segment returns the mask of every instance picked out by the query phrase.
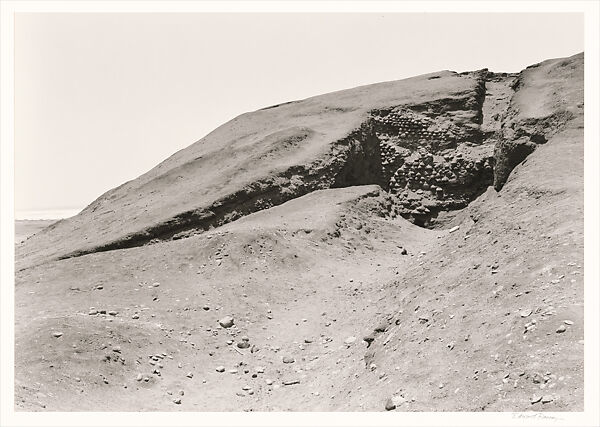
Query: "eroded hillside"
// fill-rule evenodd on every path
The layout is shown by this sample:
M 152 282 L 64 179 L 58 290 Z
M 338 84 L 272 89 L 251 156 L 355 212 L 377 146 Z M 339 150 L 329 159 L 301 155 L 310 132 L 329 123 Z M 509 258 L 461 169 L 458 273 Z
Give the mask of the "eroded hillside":
M 30 410 L 418 410 L 582 410 L 583 400 L 583 56 L 549 60 L 512 75 L 482 70 L 463 74 L 444 72 L 357 88 L 272 107 L 237 117 L 140 177 L 101 196 L 76 217 L 56 223 L 17 246 L 16 309 L 16 407 Z

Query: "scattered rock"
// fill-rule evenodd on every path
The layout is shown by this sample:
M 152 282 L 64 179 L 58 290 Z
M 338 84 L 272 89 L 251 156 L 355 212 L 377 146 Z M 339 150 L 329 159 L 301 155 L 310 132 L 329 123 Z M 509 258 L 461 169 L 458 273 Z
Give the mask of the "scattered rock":
M 222 328 L 229 328 L 233 326 L 234 324 L 234 319 L 230 316 L 225 316 L 225 317 L 219 320 L 218 322 Z
M 392 398 L 390 398 L 386 401 L 385 405 L 385 409 L 388 411 L 390 411 L 396 409 L 396 407 L 395 403 L 394 403 Z
M 344 342 L 345 344 L 350 345 L 352 344 L 356 341 L 356 337 L 352 336 L 349 336 L 351 337 L 346 338 Z
M 117 316 L 118 312 L 113 310 L 109 311 L 108 310 L 108 314 L 112 316 Z
M 458 226 L 454 226 L 456 227 L 452 227 L 451 230 L 450 228 L 448 232 L 451 233 L 455 232 L 455 231 L 459 230 L 460 227 Z
M 523 318 L 525 318 L 531 315 L 532 314 L 532 310 L 531 309 L 527 309 L 520 312 L 520 316 Z
M 285 363 L 287 364 L 294 363 L 295 361 L 295 359 L 293 357 L 289 356 L 284 356 L 282 360 L 284 364 Z
M 190 378 L 193 378 L 193 374 L 192 372 L 188 372 L 186 376 L 186 377 Z
M 565 325 L 561 325 L 557 328 L 556 333 L 564 333 L 567 329 Z
M 552 396 L 548 395 L 546 395 L 542 397 L 541 402 L 544 404 L 552 402 L 554 400 Z
M 564 320 L 564 324 L 569 325 L 573 325 L 574 323 L 573 321 L 569 320 Z
M 174 400 L 173 398 L 173 403 L 177 404 L 181 404 L 182 403 L 182 399 L 180 398 L 175 398 Z
M 542 400 L 542 396 L 540 395 L 534 395 L 530 400 L 531 404 L 534 404 L 540 402 Z
M 216 371 L 221 373 L 224 372 L 225 372 L 225 367 L 221 366 L 218 366 L 216 369 Z
M 282 384 L 287 386 L 288 385 L 293 385 L 301 383 L 299 379 L 293 379 L 291 380 L 286 380 L 282 381 Z
M 373 330 L 376 332 L 381 333 L 386 332 L 389 326 L 390 325 L 386 322 L 382 322 Z
M 54 332 L 52 335 L 53 337 L 58 338 L 62 336 L 64 334 L 61 332 Z
M 246 341 L 242 341 L 237 343 L 237 347 L 241 349 L 245 349 L 250 347 L 250 343 Z

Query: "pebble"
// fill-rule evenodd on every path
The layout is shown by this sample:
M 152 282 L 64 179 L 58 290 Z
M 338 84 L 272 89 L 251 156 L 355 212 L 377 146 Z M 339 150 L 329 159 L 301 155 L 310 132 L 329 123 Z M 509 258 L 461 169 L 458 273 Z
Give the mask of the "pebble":
M 564 333 L 567 329 L 565 325 L 562 325 L 557 328 L 556 333 Z
M 218 322 L 222 328 L 229 328 L 233 326 L 234 322 L 234 319 L 230 316 L 225 316 L 225 317 L 219 320 Z
M 521 310 L 520 315 L 521 317 L 525 318 L 531 315 L 532 314 L 532 310 L 531 309 L 527 309 L 522 311 Z
M 62 336 L 64 334 L 61 332 L 55 332 L 51 335 L 53 335 L 53 337 L 58 338 Z
M 131 318 L 134 319 L 139 319 L 139 314 L 135 313 L 137 314 L 133 314 Z
M 143 378 L 142 374 L 138 374 L 136 378 L 136 381 L 142 381 Z
M 206 311 L 210 310 L 210 307 L 207 305 L 205 305 L 201 308 L 204 308 L 202 309 Z
M 113 310 L 109 311 L 108 310 L 108 314 L 112 316 L 117 316 L 118 312 Z
M 285 363 L 287 364 L 291 363 L 294 363 L 295 361 L 295 359 L 293 357 L 289 356 L 284 356 L 282 360 L 284 364 Z
M 534 395 L 530 400 L 531 404 L 534 404 L 540 402 L 542 400 L 542 396 L 538 395 Z
M 271 385 L 273 384 L 273 380 L 269 379 L 266 379 L 265 381 L 267 385 Z
M 564 320 L 564 323 L 567 325 L 573 325 L 574 323 L 573 321 L 569 320 Z
M 286 380 L 282 381 L 282 384 L 287 386 L 288 385 L 292 385 L 301 383 L 300 382 L 300 380 L 296 379 L 292 379 L 294 380 Z
M 98 314 L 98 310 L 94 309 L 91 309 L 88 313 L 88 315 L 94 315 Z
M 344 343 L 348 345 L 352 344 L 356 341 L 356 337 L 352 336 L 351 336 L 347 338 L 346 338 L 344 342 Z
M 173 398 L 173 402 L 176 404 L 181 404 L 182 400 L 181 398 L 175 398 L 174 400 Z
M 250 343 L 246 341 L 242 341 L 237 343 L 237 347 L 241 349 L 245 349 L 250 347 Z
M 221 373 L 224 372 L 225 372 L 225 368 L 222 366 L 218 366 L 216 369 L 216 371 Z
M 549 395 L 546 395 L 542 397 L 541 402 L 544 404 L 549 403 L 553 401 L 553 397 Z
M 393 401 L 392 398 L 390 398 L 386 401 L 385 405 L 385 409 L 388 411 L 394 410 L 396 407 L 396 406 Z
M 186 376 L 186 377 L 191 378 L 193 377 L 193 373 L 191 372 L 189 372 Z

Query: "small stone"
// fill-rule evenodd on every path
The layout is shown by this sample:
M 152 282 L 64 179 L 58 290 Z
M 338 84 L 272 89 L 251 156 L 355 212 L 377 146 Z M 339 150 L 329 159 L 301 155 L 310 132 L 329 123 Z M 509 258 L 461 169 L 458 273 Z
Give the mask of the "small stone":
M 525 318 L 531 315 L 532 314 L 532 310 L 531 309 L 527 309 L 520 312 L 520 316 L 523 318 Z
M 265 381 L 267 385 L 271 385 L 273 384 L 273 380 L 269 379 L 266 379 Z
M 284 356 L 282 360 L 284 364 L 285 363 L 287 364 L 294 363 L 295 361 L 295 359 L 293 357 L 289 356 Z
M 392 398 L 390 398 L 386 401 L 385 405 L 385 409 L 388 411 L 394 410 L 396 407 L 396 406 L 393 401 Z
M 564 333 L 567 329 L 565 325 L 562 325 L 557 328 L 556 333 Z
M 221 373 L 224 372 L 225 372 L 225 368 L 222 366 L 218 366 L 216 369 L 216 371 Z
M 389 326 L 387 322 L 383 322 L 377 326 L 374 330 L 376 332 L 381 333 L 386 332 Z
M 201 308 L 204 308 L 202 309 L 206 311 L 210 310 L 210 307 L 207 305 L 205 305 Z
M 113 310 L 109 311 L 108 310 L 108 314 L 112 316 L 117 316 L 118 312 Z
M 136 378 L 136 381 L 142 381 L 143 378 L 142 374 L 138 374 Z
M 184 391 L 185 390 L 179 390 L 179 395 L 183 396 L 185 394 Z
M 452 233 L 458 230 L 459 230 L 459 226 L 454 226 L 456 227 L 451 227 L 453 228 L 449 229 L 449 233 Z
M 98 314 L 98 310 L 94 309 L 90 309 L 90 312 L 89 310 L 88 315 L 94 315 Z
M 237 343 L 237 347 L 241 349 L 245 349 L 250 347 L 250 343 L 246 341 L 242 341 Z
M 350 345 L 352 344 L 356 341 L 356 337 L 352 336 L 349 336 L 351 337 L 346 338 L 344 342 L 345 344 Z
M 58 338 L 62 336 L 64 334 L 61 332 L 54 332 L 52 335 L 53 337 Z
M 574 323 L 573 321 L 569 320 L 564 320 L 564 324 L 569 325 L 573 325 Z
M 293 379 L 291 380 L 286 380 L 282 381 L 282 384 L 287 386 L 288 385 L 292 385 L 301 383 L 299 382 L 301 381 L 297 379 Z
M 173 398 L 173 403 L 177 404 L 181 404 L 182 400 L 181 398 L 175 398 L 174 400 Z
M 139 314 L 135 313 L 136 314 L 133 314 L 131 318 L 134 319 L 139 319 Z
M 114 346 L 112 350 L 114 351 L 112 352 L 121 353 L 121 347 L 119 346 Z
M 188 372 L 186 376 L 186 377 L 190 378 L 193 378 L 193 374 L 192 372 Z
M 554 400 L 552 396 L 548 395 L 546 395 L 542 397 L 541 402 L 544 404 L 552 402 Z
M 226 328 L 228 328 L 232 327 L 234 323 L 234 319 L 230 316 L 225 316 L 225 317 L 221 319 L 218 321 L 221 327 Z

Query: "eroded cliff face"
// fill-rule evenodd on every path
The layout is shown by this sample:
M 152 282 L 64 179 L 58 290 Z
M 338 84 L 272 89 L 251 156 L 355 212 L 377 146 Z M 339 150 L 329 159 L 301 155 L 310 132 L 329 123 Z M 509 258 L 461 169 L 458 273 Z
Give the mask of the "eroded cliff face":
M 538 87 L 529 75 L 534 66 L 518 74 L 494 73 L 484 70 L 465 73 L 442 72 L 400 81 L 367 86 L 267 108 L 238 117 L 188 148 L 177 153 L 144 175 L 103 195 L 75 217 L 58 223 L 25 242 L 18 250 L 21 267 L 55 259 L 62 259 L 95 252 L 126 248 L 187 237 L 222 225 L 257 211 L 269 208 L 317 190 L 362 185 L 377 184 L 392 195 L 394 215 L 400 215 L 417 225 L 428 228 L 443 227 L 458 212 L 492 186 L 499 192 L 514 167 L 574 117 L 571 104 L 531 107 L 530 97 L 542 99 L 546 88 Z M 558 66 L 576 69 L 583 56 L 574 56 Z

